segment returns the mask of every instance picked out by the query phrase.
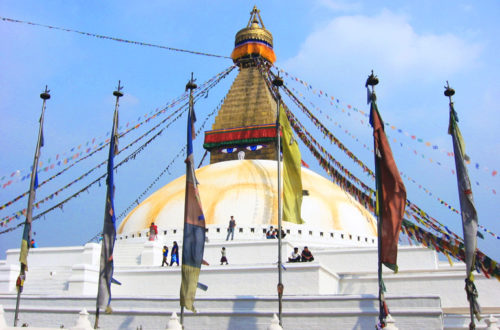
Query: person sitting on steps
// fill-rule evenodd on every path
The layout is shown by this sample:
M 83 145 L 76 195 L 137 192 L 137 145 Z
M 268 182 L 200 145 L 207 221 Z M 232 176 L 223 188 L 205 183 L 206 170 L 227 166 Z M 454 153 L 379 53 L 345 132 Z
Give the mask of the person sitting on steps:
M 314 258 L 311 252 L 308 248 L 309 247 L 305 246 L 303 251 L 302 252 L 301 257 L 301 261 L 304 262 L 310 262 L 314 260 Z
M 298 247 L 294 247 L 294 249 L 289 258 L 288 257 L 288 262 L 300 262 L 301 260 L 301 255 L 299 254 Z

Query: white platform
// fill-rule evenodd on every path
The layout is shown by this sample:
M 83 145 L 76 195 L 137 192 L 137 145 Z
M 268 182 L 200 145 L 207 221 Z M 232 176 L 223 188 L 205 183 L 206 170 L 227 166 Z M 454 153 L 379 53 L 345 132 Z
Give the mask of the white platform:
M 359 241 L 356 237 L 313 233 L 306 232 L 289 234 L 283 242 L 282 256 L 286 261 L 294 246 L 310 245 L 316 261 L 309 263 L 285 263 L 283 273 L 284 292 L 283 315 L 285 329 L 364 329 L 373 327 L 378 311 L 376 299 L 377 290 L 376 247 L 368 241 L 365 246 L 347 246 L 350 240 Z M 265 329 L 273 313 L 277 312 L 277 240 L 267 240 L 261 237 L 245 237 L 244 233 L 236 233 L 234 241 L 225 241 L 225 232 L 213 230 L 215 235 L 210 235 L 205 250 L 205 259 L 211 265 L 203 266 L 199 281 L 210 288 L 205 292 L 198 289 L 196 305 L 199 310 L 197 315 L 186 314 L 186 329 Z M 177 232 L 172 236 L 159 235 L 158 241 L 148 242 L 146 233 L 116 240 L 114 277 L 123 284 L 112 288 L 114 315 L 102 317 L 103 328 L 135 328 L 142 325 L 144 329 L 164 328 L 172 311 L 179 312 L 178 301 L 180 282 L 180 266 L 161 267 L 161 250 L 164 244 L 170 247 L 174 239 L 181 245 L 181 233 Z M 400 268 L 398 275 L 384 270 L 384 279 L 388 292 L 388 305 L 399 329 L 414 329 L 417 324 L 429 329 L 442 328 L 459 329 L 461 324 L 467 325 L 468 307 L 464 289 L 464 266 L 460 262 L 453 266 L 439 261 L 435 252 L 421 247 L 400 247 L 398 261 Z M 80 247 L 40 248 L 30 250 L 29 269 L 21 302 L 21 319 L 31 325 L 57 327 L 62 324 L 71 325 L 77 313 L 84 307 L 92 314 L 95 304 L 100 244 L 91 243 Z M 0 303 L 4 306 L 7 322 L 11 322 L 15 305 L 15 281 L 19 271 L 18 250 L 7 250 L 7 260 L 0 262 Z M 476 273 L 476 283 L 479 293 L 479 301 L 486 313 L 500 316 L 500 283 Z M 226 246 L 229 265 L 220 266 L 221 247 Z M 247 234 L 264 235 L 256 229 L 252 234 L 249 229 Z M 303 234 L 313 237 L 304 243 Z

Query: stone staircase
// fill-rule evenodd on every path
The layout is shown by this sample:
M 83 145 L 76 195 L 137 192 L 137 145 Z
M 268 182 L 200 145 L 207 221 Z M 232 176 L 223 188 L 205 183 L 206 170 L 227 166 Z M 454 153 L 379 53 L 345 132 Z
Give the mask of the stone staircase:
M 283 309 L 282 316 L 284 329 L 369 329 L 374 327 L 378 314 L 378 301 L 375 295 L 323 295 L 319 296 L 297 295 L 283 297 Z M 220 297 L 203 297 L 196 300 L 197 314 L 187 311 L 184 315 L 185 329 L 267 329 L 273 314 L 278 312 L 277 296 L 222 296 Z M 180 313 L 178 297 L 115 297 L 112 303 L 113 311 L 112 315 L 101 315 L 100 326 L 104 329 L 135 329 L 140 326 L 144 329 L 164 329 L 172 312 Z M 37 326 L 53 327 L 62 325 L 69 326 L 74 322 L 74 315 L 85 307 L 92 315 L 95 308 L 95 299 L 78 297 L 54 297 L 29 295 L 23 296 L 20 315 L 23 322 L 35 324 L 31 318 L 35 310 L 43 310 L 43 321 L 39 316 L 35 319 Z M 443 329 L 443 319 L 439 296 L 388 296 L 387 300 L 391 308 L 391 313 L 399 329 Z M 0 296 L 0 304 L 3 304 L 6 314 L 7 323 L 11 322 L 15 303 L 15 295 Z
M 134 241 L 130 241 L 123 245 L 120 241 L 115 242 L 114 256 L 113 254 L 115 264 L 127 266 L 138 265 L 140 264 L 141 252 L 144 246 L 145 240 L 138 240 Z
M 32 294 L 40 294 L 50 292 L 59 292 L 67 290 L 68 283 L 68 279 L 71 274 L 71 270 L 66 267 L 61 267 L 53 266 L 48 269 L 44 268 L 32 267 L 27 274 L 27 278 L 25 282 L 24 292 L 29 292 Z

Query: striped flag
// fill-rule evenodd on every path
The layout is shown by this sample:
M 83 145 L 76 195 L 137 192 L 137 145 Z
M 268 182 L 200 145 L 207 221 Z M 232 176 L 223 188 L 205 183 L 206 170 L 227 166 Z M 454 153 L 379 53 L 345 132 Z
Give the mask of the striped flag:
M 465 161 L 468 157 L 465 153 L 465 145 L 458 124 L 458 118 L 452 103 L 450 101 L 450 113 L 448 133 L 452 136 L 455 159 L 456 170 L 459 195 L 461 210 L 462 223 L 464 235 L 466 274 L 466 290 L 468 299 L 478 320 L 480 320 L 480 307 L 477 301 L 477 291 L 473 282 L 474 278 L 472 272 L 475 268 L 475 259 L 477 244 L 478 218 L 473 199 L 472 191 L 467 169 L 465 165 Z
M 192 140 L 194 135 L 194 126 L 195 118 L 193 106 L 192 95 L 191 95 L 187 129 L 187 147 L 186 172 L 185 206 L 184 219 L 184 227 L 182 253 L 182 279 L 180 291 L 180 305 L 196 313 L 194 305 L 195 296 L 204 252 L 205 236 L 205 220 L 197 186 L 198 183 L 195 176 L 195 172 Z
M 106 308 L 106 313 L 111 311 L 109 307 L 111 300 L 111 282 L 119 283 L 112 279 L 114 269 L 113 252 L 116 236 L 116 231 L 114 203 L 114 180 L 113 176 L 114 158 L 118 151 L 118 108 L 116 108 L 114 114 L 110 145 L 107 168 L 107 181 L 106 179 L 107 188 L 104 221 L 102 235 L 102 241 L 100 263 L 100 268 L 98 285 L 97 308 Z

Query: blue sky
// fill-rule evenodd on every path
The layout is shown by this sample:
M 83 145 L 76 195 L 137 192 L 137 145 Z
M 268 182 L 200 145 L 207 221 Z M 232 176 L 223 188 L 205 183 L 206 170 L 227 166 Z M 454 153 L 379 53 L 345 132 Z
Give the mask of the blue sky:
M 498 20 L 500 5 L 495 1 L 418 1 L 238 1 L 198 2 L 148 1 L 147 5 L 132 1 L 92 1 L 80 2 L 58 1 L 4 1 L 0 2 L 0 16 L 131 40 L 228 56 L 232 51 L 235 33 L 246 25 L 253 4 L 258 6 L 267 29 L 273 34 L 278 67 L 313 86 L 310 90 L 286 78 L 286 82 L 315 106 L 306 103 L 334 134 L 365 163 L 373 169 L 373 162 L 371 133 L 364 117 L 347 106 L 367 111 L 364 83 L 372 68 L 381 80 L 377 90 L 379 108 L 384 120 L 396 128 L 387 130 L 399 169 L 412 179 L 405 182 L 410 200 L 461 235 L 460 217 L 438 202 L 437 197 L 459 209 L 453 159 L 445 153 L 452 150 L 451 139 L 447 133 L 449 101 L 442 95 L 447 79 L 457 92 L 454 99 L 471 164 L 469 168 L 480 224 L 499 236 L 500 175 L 492 175 L 494 170 L 500 170 L 498 129 L 500 122 L 498 102 L 500 88 L 498 59 L 500 31 Z M 0 201 L 2 205 L 28 189 L 30 180 L 21 180 L 32 165 L 41 107 L 40 93 L 47 84 L 53 97 L 47 103 L 45 122 L 45 145 L 42 150 L 42 167 L 56 163 L 55 157 L 65 158 L 84 148 L 88 141 L 102 141 L 110 130 L 114 106 L 113 90 L 121 79 L 125 95 L 120 102 L 120 124 L 133 123 L 182 94 L 192 71 L 200 84 L 231 65 L 231 60 L 182 53 L 112 41 L 41 27 L 0 21 L 0 35 L 3 41 L 0 53 L 0 132 L 0 177 L 9 176 L 0 183 Z M 101 230 L 104 210 L 105 184 L 101 183 L 33 223 L 39 246 L 82 245 Z M 186 117 L 181 117 L 132 161 L 121 167 L 116 174 L 116 207 L 119 214 L 133 203 L 183 147 Z M 39 189 L 37 199 L 51 194 L 106 158 L 107 151 L 101 151 Z M 236 72 L 232 73 L 197 103 L 198 126 L 212 112 L 229 88 Z M 373 182 L 303 117 L 303 122 L 324 146 L 347 167 L 373 187 Z M 35 215 L 76 192 L 105 171 L 104 166 L 33 211 Z M 148 194 L 183 174 L 184 167 L 181 156 L 152 187 Z M 479 243 L 481 249 L 496 260 L 500 260 L 499 240 L 486 233 Z M 0 237 L 0 258 L 6 249 L 19 247 L 22 231 L 16 230 Z M 122 147 L 153 127 L 164 116 L 143 125 L 119 142 Z M 2 218 L 27 206 L 24 198 L 0 212 Z M 318 173 L 327 176 L 303 146 L 303 159 Z M 65 166 L 55 165 L 54 169 L 39 173 L 41 182 Z M 203 153 L 201 137 L 195 141 L 195 159 L 200 160 Z M 335 108 L 320 93 L 327 92 L 340 101 Z M 213 121 L 212 116 L 204 129 L 209 130 Z M 7 228 L 17 224 L 22 220 L 13 220 Z M 8 179 L 14 183 L 3 188 Z

